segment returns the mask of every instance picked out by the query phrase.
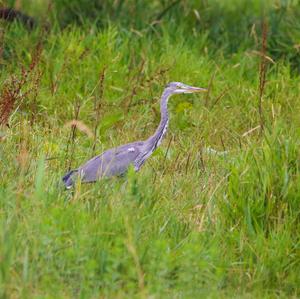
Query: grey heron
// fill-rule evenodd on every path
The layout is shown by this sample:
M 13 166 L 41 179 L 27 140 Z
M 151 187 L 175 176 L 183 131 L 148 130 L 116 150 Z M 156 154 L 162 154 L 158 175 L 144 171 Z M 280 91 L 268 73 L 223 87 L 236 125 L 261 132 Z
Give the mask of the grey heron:
M 135 171 L 138 171 L 148 158 L 160 144 L 167 131 L 169 120 L 168 109 L 167 107 L 168 101 L 171 95 L 184 93 L 185 94 L 201 92 L 207 91 L 207 89 L 187 85 L 180 82 L 170 82 L 166 87 L 161 97 L 160 107 L 161 109 L 161 119 L 159 125 L 154 134 L 144 141 L 138 141 L 110 149 L 97 156 L 96 156 L 74 170 L 69 171 L 62 179 L 67 189 L 72 187 L 78 178 L 85 183 L 98 181 L 100 178 L 115 176 L 124 174 L 128 169 L 130 165 L 133 165 Z

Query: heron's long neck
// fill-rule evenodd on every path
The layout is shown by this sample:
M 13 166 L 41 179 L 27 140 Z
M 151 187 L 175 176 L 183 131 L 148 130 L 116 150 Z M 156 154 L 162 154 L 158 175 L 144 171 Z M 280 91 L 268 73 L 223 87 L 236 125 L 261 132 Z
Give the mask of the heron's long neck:
M 162 94 L 160 106 L 161 112 L 161 118 L 160 123 L 157 129 L 153 135 L 147 140 L 152 142 L 149 143 L 153 144 L 154 148 L 156 148 L 161 142 L 167 130 L 169 121 L 168 108 L 167 109 L 168 100 L 171 95 L 170 91 L 166 90 Z

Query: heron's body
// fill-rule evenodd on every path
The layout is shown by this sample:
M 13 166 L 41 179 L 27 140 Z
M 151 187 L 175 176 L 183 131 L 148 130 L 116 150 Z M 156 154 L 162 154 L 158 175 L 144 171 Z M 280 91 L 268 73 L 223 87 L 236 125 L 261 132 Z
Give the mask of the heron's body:
M 108 177 L 125 174 L 130 165 L 134 166 L 135 171 L 139 170 L 146 160 L 160 144 L 167 131 L 169 119 L 168 114 L 167 105 L 169 97 L 173 94 L 180 93 L 190 93 L 202 91 L 206 89 L 191 87 L 179 82 L 168 83 L 167 87 L 163 93 L 161 100 L 161 121 L 155 133 L 151 137 L 144 141 L 139 141 L 122 145 L 118 147 L 110 149 L 95 157 L 88 161 L 77 169 L 68 172 L 63 178 L 63 182 L 67 188 L 71 188 L 78 177 L 83 182 L 94 182 L 99 180 L 104 177 Z

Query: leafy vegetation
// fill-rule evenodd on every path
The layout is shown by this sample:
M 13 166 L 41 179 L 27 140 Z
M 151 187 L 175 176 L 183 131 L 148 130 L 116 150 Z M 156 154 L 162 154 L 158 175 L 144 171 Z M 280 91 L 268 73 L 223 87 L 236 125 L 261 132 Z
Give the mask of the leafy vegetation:
M 37 19 L 40 25 L 31 29 L 16 22 L 9 24 L 1 21 L 0 94 L 0 287 L 0 298 L 275 298 L 297 298 L 300 294 L 300 221 L 299 84 L 299 45 L 300 7 L 298 1 L 270 1 L 263 4 L 258 1 L 200 1 L 55 1 L 48 7 L 40 0 L 8 2 Z M 130 170 L 126 177 L 109 179 L 92 185 L 77 185 L 74 191 L 66 191 L 61 184 L 61 177 L 70 167 L 75 167 L 105 149 L 135 140 L 144 139 L 154 132 L 160 118 L 159 107 L 160 94 L 168 81 L 178 81 L 210 89 L 207 95 L 180 95 L 172 97 L 169 103 L 171 119 L 167 138 L 137 174 Z

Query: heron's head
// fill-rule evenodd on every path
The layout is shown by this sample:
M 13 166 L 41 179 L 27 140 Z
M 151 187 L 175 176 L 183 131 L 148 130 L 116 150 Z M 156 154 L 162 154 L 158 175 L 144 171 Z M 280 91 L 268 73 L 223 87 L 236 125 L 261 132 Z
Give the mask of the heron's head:
M 179 82 L 169 82 L 171 83 L 167 84 L 166 89 L 170 90 L 173 94 L 188 93 L 192 93 L 207 92 L 207 89 L 203 88 L 196 87 L 190 86 L 186 84 Z

